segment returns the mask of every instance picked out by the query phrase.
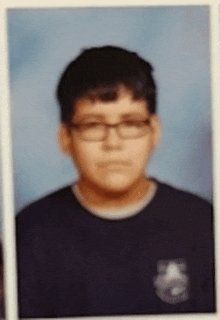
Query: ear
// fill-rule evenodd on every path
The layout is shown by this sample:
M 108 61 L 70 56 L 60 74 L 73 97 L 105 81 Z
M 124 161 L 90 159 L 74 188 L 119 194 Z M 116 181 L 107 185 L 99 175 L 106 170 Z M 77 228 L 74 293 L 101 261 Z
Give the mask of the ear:
M 160 127 L 160 123 L 158 118 L 154 113 L 151 117 L 151 126 L 153 141 L 153 145 L 154 149 L 158 144 L 160 139 L 161 132 Z
M 61 150 L 65 155 L 71 155 L 72 142 L 72 138 L 70 130 L 69 130 L 65 124 L 61 124 L 58 130 L 57 135 L 58 143 Z

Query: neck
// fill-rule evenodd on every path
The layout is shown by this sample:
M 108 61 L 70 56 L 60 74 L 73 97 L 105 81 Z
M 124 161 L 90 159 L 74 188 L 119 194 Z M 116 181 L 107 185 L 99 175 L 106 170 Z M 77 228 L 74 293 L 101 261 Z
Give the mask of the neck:
M 91 207 L 95 207 L 101 209 L 122 209 L 128 206 L 134 205 L 138 203 L 145 198 L 148 193 L 150 193 L 152 187 L 153 187 L 154 183 L 152 180 L 145 178 L 147 177 L 142 177 L 141 179 L 132 185 L 129 189 L 122 192 L 118 192 L 106 191 L 94 185 L 84 181 L 83 179 L 80 179 L 77 184 L 81 194 L 82 194 L 83 198 L 87 205 Z

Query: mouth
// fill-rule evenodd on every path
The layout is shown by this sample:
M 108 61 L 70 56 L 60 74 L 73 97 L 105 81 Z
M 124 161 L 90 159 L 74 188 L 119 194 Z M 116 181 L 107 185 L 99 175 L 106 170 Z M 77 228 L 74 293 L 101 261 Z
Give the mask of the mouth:
M 114 165 L 129 166 L 132 164 L 128 161 L 122 160 L 109 160 L 107 161 L 102 161 L 98 163 L 98 166 L 101 167 L 106 167 Z
M 109 170 L 113 169 L 118 170 L 126 168 L 132 165 L 131 164 L 129 161 L 119 160 L 112 160 L 110 161 L 103 161 L 98 163 L 98 165 L 100 168 L 104 168 L 108 170 L 109 168 Z

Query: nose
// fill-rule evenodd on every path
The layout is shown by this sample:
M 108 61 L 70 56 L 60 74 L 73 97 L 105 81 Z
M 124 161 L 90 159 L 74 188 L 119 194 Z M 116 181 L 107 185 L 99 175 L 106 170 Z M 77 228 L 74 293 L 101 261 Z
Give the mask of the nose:
M 121 149 L 123 144 L 123 142 L 119 135 L 117 131 L 117 127 L 108 127 L 108 129 L 107 133 L 106 138 L 103 142 L 104 144 L 104 148 L 107 149 Z

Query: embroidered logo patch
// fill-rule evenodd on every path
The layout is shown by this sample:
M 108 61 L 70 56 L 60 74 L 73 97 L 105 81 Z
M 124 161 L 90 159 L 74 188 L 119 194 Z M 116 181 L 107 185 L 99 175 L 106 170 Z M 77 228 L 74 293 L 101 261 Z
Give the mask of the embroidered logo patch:
M 157 269 L 158 275 L 154 277 L 153 282 L 156 289 L 156 293 L 159 298 L 163 301 L 170 304 L 176 304 L 188 300 L 189 296 L 188 290 L 189 284 L 189 278 L 186 273 L 187 269 L 187 265 L 185 260 L 160 260 L 157 265 Z

